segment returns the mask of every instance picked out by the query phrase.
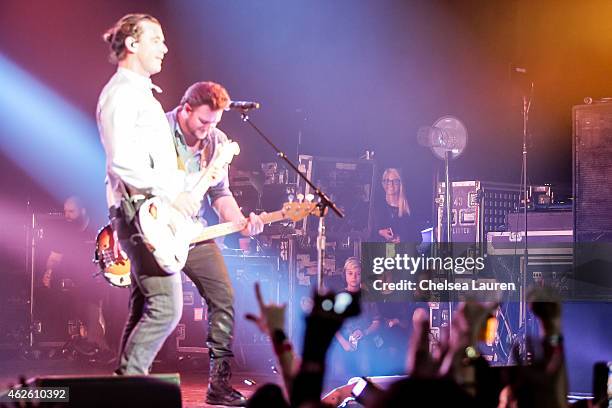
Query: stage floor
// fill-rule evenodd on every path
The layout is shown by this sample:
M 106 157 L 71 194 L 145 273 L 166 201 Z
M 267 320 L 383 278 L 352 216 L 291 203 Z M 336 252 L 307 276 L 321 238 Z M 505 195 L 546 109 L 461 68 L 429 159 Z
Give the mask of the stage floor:
M 39 376 L 58 375 L 111 375 L 114 365 L 94 365 L 81 361 L 72 361 L 64 359 L 51 359 L 29 360 L 22 358 L 13 357 L 6 358 L 2 355 L 0 369 L 0 389 L 5 390 L 12 384 L 19 382 L 20 376 L 28 379 Z M 183 363 L 178 367 L 169 367 L 162 365 L 154 365 L 153 373 L 169 373 L 180 372 L 183 408 L 199 408 L 211 406 L 204 403 L 208 378 L 208 359 L 202 359 L 202 361 L 192 361 Z M 280 375 L 272 372 L 266 373 L 248 372 L 235 369 L 233 374 L 232 385 L 246 396 L 249 397 L 260 384 L 273 383 L 280 384 L 282 380 Z M 254 385 L 246 385 L 245 380 L 253 381 Z

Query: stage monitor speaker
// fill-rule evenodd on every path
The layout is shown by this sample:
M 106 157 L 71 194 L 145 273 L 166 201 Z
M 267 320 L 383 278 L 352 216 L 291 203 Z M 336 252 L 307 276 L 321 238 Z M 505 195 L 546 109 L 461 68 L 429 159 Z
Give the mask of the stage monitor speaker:
M 78 407 L 99 408 L 106 407 L 121 408 L 170 408 L 182 406 L 180 383 L 180 375 L 176 374 L 159 374 L 148 376 L 55 376 L 37 377 L 27 382 L 30 387 L 68 387 L 68 401 L 64 402 L 50 403 L 44 402 L 37 406 L 43 407 L 48 406 L 60 406 L 66 408 Z
M 572 110 L 573 122 L 573 171 L 575 247 L 575 276 L 576 280 L 575 297 L 584 300 L 612 300 L 612 227 L 612 185 L 609 180 L 612 173 L 612 103 L 600 103 L 599 104 L 574 106 Z
M 287 301 L 286 280 L 279 271 L 279 256 L 250 255 L 231 250 L 224 253 L 224 258 L 232 284 L 234 295 L 234 314 L 235 318 L 233 350 L 239 367 L 244 370 L 264 367 L 268 369 L 275 364 L 275 356 L 268 336 L 261 333 L 257 326 L 243 318 L 248 313 L 257 314 L 259 309 L 254 291 L 255 283 L 259 282 L 262 295 L 266 302 L 283 303 Z M 183 311 L 181 319 L 174 333 L 167 340 L 159 354 L 161 362 L 173 364 L 179 361 L 196 360 L 199 354 L 204 359 L 209 351 L 206 345 L 209 320 L 207 305 L 199 293 L 196 286 L 187 277 L 183 275 Z M 187 359 L 179 359 L 179 353 L 186 353 Z
M 254 287 L 258 281 L 265 302 L 285 303 L 287 294 L 287 284 L 279 272 L 279 256 L 241 255 L 224 255 L 234 290 L 235 296 L 235 323 L 233 351 L 238 365 L 244 371 L 252 370 L 272 375 L 276 369 L 276 360 L 269 337 L 265 335 L 251 322 L 243 318 L 247 313 L 258 314 L 259 307 L 256 299 Z

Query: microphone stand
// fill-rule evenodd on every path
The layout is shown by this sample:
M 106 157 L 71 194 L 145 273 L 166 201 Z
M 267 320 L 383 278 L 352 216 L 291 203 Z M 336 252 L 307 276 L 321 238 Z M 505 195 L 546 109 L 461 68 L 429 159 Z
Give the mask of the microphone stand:
M 27 214 L 29 218 L 29 225 L 25 226 L 26 234 L 26 253 L 25 260 L 26 272 L 29 276 L 29 297 L 28 301 L 29 311 L 29 320 L 28 343 L 29 351 L 32 350 L 34 343 L 34 297 L 35 275 L 36 243 L 36 228 L 37 224 L 36 215 L 32 207 L 30 200 L 28 198 L 27 205 Z
M 444 198 L 446 217 L 446 240 L 447 244 L 445 248 L 448 252 L 447 256 L 453 256 L 452 220 L 452 208 L 453 204 L 452 199 L 452 186 L 450 180 L 450 171 L 449 167 L 450 155 L 450 151 L 446 150 L 444 153 L 445 177 L 445 200 Z M 449 308 L 448 315 L 448 325 L 449 333 L 452 328 L 453 310 L 453 306 L 454 296 L 449 292 L 448 307 Z M 451 282 L 454 282 L 454 277 L 453 272 L 447 273 L 447 278 L 450 278 Z
M 432 128 L 439 131 L 444 136 L 441 143 L 435 147 L 444 147 L 444 184 L 443 213 L 442 218 L 444 221 L 440 226 L 443 231 L 445 227 L 444 236 L 440 230 L 436 237 L 439 246 L 438 250 L 443 253 L 443 256 L 453 256 L 452 211 L 453 202 L 452 185 L 450 179 L 450 170 L 449 163 L 451 159 L 451 154 L 453 150 L 453 139 L 445 129 L 435 126 Z M 451 291 L 448 295 L 448 329 L 452 329 L 453 311 L 455 297 Z M 445 275 L 446 281 L 454 282 L 454 273 L 446 271 Z M 440 244 L 445 241 L 445 245 Z
M 325 226 L 324 219 L 329 208 L 339 217 L 343 219 L 344 215 L 334 202 L 319 188 L 314 185 L 298 168 L 288 157 L 285 153 L 278 148 L 250 119 L 246 109 L 241 109 L 241 116 L 242 120 L 250 125 L 276 152 L 277 156 L 284 160 L 287 165 L 312 188 L 315 194 L 319 199 L 317 206 L 319 210 L 319 221 L 317 241 L 317 292 L 322 293 L 322 282 L 326 240 L 325 235 Z
M 527 328 L 527 296 L 526 292 L 527 288 L 528 256 L 529 258 L 528 243 L 528 196 L 527 171 L 528 145 L 527 141 L 528 137 L 528 125 L 529 113 L 533 93 L 534 83 L 531 82 L 529 99 L 525 94 L 522 98 L 523 104 L 522 110 L 523 122 L 523 127 L 522 164 L 522 169 L 523 177 L 522 190 L 524 205 L 523 209 L 524 221 L 524 239 L 523 256 L 521 264 L 520 287 L 521 291 L 519 313 L 519 331 L 522 335 L 523 344 L 526 344 Z

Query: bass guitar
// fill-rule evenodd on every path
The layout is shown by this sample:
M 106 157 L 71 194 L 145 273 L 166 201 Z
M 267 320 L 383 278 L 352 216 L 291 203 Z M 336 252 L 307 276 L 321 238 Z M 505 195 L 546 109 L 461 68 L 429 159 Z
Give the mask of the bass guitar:
M 158 196 L 154 196 L 144 201 L 139 208 L 137 214 L 137 221 L 145 244 L 151 252 L 159 266 L 169 274 L 179 273 L 183 268 L 187 259 L 190 244 L 202 233 L 203 226 L 196 217 L 185 216 L 173 207 L 169 201 Z M 203 197 L 209 187 L 219 182 L 217 176 L 221 170 L 225 168 L 240 151 L 238 144 L 234 142 L 229 142 L 218 145 L 209 165 L 202 171 L 195 174 L 195 181 L 192 181 L 193 186 L 187 186 L 186 190 L 191 192 L 194 197 Z

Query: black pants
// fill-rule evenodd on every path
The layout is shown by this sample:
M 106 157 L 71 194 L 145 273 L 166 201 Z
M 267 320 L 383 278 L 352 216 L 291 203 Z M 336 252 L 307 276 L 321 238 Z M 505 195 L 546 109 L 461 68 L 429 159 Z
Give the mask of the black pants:
M 233 357 L 232 345 L 234 326 L 234 293 L 225 262 L 218 246 L 214 243 L 201 244 L 190 250 L 186 264 L 183 270 L 196 286 L 200 294 L 206 302 L 208 310 L 208 320 L 209 324 L 206 344 L 209 349 L 209 355 L 213 358 Z

